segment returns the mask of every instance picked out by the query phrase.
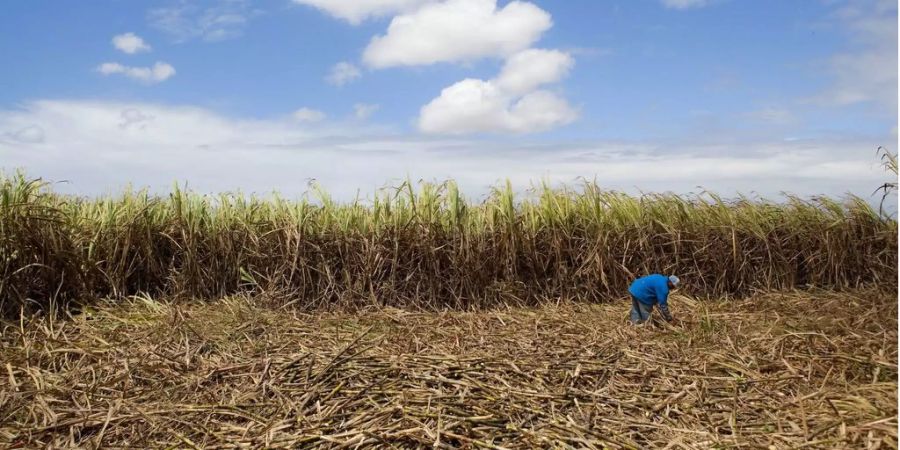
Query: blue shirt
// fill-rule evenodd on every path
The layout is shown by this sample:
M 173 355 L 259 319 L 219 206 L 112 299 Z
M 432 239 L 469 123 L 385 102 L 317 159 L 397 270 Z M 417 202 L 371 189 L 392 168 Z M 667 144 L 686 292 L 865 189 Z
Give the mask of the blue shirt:
M 653 274 L 639 278 L 632 283 L 628 291 L 641 302 L 647 305 L 653 305 L 658 302 L 662 307 L 667 307 L 667 299 L 669 292 L 668 281 L 668 277 L 660 274 Z

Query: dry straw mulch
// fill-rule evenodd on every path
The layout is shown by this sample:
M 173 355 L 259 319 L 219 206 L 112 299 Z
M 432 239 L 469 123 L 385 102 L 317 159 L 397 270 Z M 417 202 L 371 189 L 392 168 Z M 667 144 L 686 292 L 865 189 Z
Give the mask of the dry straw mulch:
M 672 300 L 677 325 L 634 327 L 626 324 L 627 301 L 601 305 L 569 304 L 503 311 L 418 313 L 396 310 L 306 315 L 260 306 L 258 300 L 232 299 L 208 304 L 160 303 L 146 300 L 99 307 L 67 320 L 7 323 L 3 331 L 0 361 L 0 447 L 165 448 L 761 448 L 897 448 L 897 305 L 895 292 L 858 291 L 851 293 L 816 292 L 762 295 L 735 302 L 702 302 L 679 296 Z

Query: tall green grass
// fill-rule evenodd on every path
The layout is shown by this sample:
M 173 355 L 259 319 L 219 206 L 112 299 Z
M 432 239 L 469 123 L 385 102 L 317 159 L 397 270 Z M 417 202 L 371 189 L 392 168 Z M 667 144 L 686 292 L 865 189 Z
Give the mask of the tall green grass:
M 166 196 L 130 190 L 114 197 L 84 198 L 53 193 L 47 184 L 20 174 L 0 177 L 0 313 L 15 314 L 21 309 L 142 293 L 210 299 L 239 292 L 276 293 L 302 307 L 341 307 L 373 304 L 433 308 L 470 308 L 504 303 L 533 304 L 547 298 L 570 297 L 595 301 L 623 295 L 633 277 L 651 272 L 678 273 L 687 291 L 700 296 L 744 295 L 758 289 L 787 289 L 809 286 L 844 288 L 866 284 L 897 285 L 897 221 L 883 217 L 862 199 L 790 198 L 777 202 L 746 198 L 724 199 L 708 193 L 697 196 L 657 195 L 631 196 L 602 189 L 589 182 L 575 188 L 536 187 L 527 198 L 517 198 L 509 184 L 494 189 L 490 198 L 477 204 L 467 201 L 454 183 L 404 185 L 379 193 L 369 202 L 337 203 L 318 188 L 302 199 L 262 198 L 237 194 L 201 195 L 176 187 Z

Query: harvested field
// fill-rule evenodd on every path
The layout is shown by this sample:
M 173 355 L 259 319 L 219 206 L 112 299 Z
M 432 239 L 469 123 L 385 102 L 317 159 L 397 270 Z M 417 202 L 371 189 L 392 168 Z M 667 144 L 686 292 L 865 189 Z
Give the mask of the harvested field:
M 541 308 L 470 312 L 412 312 L 395 309 L 305 315 L 263 304 L 260 299 L 233 298 L 210 303 L 166 303 L 137 299 L 88 309 L 73 319 L 6 322 L 2 334 L 0 397 L 0 446 L 111 448 L 601 448 L 897 448 L 897 291 L 862 290 L 847 293 L 813 292 L 757 295 L 746 300 L 713 302 L 674 296 L 673 311 L 680 320 L 674 327 L 626 325 L 626 301 L 598 305 L 547 302 Z

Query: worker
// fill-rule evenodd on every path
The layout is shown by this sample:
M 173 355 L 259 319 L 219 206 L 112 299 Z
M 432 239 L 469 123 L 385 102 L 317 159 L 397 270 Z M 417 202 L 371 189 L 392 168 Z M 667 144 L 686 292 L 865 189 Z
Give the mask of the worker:
M 668 307 L 668 298 L 669 292 L 677 287 L 680 281 L 678 277 L 674 275 L 667 276 L 659 274 L 652 274 L 636 279 L 629 288 L 629 292 L 632 298 L 632 307 L 630 315 L 631 322 L 635 324 L 640 324 L 648 321 L 653 310 L 654 305 L 658 304 L 661 315 L 666 321 L 671 322 L 673 319 Z

